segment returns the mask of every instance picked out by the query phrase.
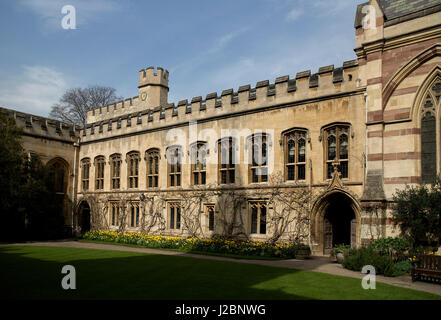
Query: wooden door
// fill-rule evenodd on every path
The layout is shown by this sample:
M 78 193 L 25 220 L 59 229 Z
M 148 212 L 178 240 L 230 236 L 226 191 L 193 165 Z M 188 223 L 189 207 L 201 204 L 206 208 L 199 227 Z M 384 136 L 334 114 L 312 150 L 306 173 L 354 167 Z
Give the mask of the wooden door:
M 324 219 L 324 254 L 329 254 L 331 250 L 333 247 L 333 230 L 332 225 L 328 219 Z
M 351 220 L 351 247 L 354 248 L 356 247 L 356 237 L 357 223 L 356 219 L 352 219 L 354 220 Z

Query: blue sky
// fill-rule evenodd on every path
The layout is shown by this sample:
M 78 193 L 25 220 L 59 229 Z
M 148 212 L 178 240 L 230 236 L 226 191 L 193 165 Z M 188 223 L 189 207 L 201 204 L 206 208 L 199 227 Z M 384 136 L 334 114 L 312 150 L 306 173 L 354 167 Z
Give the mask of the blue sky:
M 254 86 L 257 81 L 266 80 L 273 82 L 276 77 L 286 75 L 294 76 L 298 72 L 310 69 L 315 72 L 322 66 L 333 64 L 337 67 L 347 60 L 354 59 L 355 31 L 353 27 L 356 5 L 363 1 L 345 0 L 188 0 L 184 1 L 172 0 L 155 1 L 145 0 L 0 0 L 0 106 L 44 116 L 48 115 L 52 106 L 67 88 L 95 85 L 111 86 L 117 89 L 118 95 L 127 98 L 138 95 L 138 71 L 149 66 L 160 66 L 170 71 L 170 83 L 169 102 L 201 96 L 246 84 Z M 61 10 L 64 5 L 75 6 L 77 30 L 66 30 L 61 27 L 62 14 Z

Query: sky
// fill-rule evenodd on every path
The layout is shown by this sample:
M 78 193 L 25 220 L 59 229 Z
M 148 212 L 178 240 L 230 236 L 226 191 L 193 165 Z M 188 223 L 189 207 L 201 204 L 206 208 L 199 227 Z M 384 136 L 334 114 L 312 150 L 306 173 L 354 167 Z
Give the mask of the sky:
M 117 90 L 117 95 L 127 99 L 138 95 L 138 71 L 151 66 L 160 66 L 169 71 L 169 103 L 176 103 L 181 100 L 216 92 L 249 84 L 254 87 L 257 81 L 268 80 L 273 84 L 276 77 L 287 75 L 294 77 L 297 72 L 308 70 L 316 73 L 319 67 L 333 64 L 337 67 L 342 65 L 344 61 L 355 59 L 355 38 L 354 21 L 357 4 L 364 1 L 350 0 L 180 0 L 123 0 L 0 0 L 0 106 L 47 117 L 51 109 L 67 89 L 92 85 L 110 86 Z M 71 11 L 62 13 L 62 7 L 71 5 L 75 10 L 76 29 L 66 29 L 61 26 Z

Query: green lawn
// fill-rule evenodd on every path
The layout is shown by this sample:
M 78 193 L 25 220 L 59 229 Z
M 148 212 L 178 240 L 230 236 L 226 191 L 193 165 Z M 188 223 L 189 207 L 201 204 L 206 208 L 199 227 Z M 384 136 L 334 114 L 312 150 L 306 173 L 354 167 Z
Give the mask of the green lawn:
M 17 246 L 0 246 L 0 267 L 1 299 L 168 299 L 233 299 L 254 299 L 258 300 L 275 299 L 441 299 L 441 297 L 426 293 L 377 283 L 377 290 L 362 290 L 360 280 L 307 271 L 300 271 L 224 261 L 216 261 L 174 256 L 115 251 L 56 247 Z M 65 291 L 61 287 L 61 281 L 64 276 L 61 272 L 62 267 L 69 264 L 76 268 L 77 282 L 77 289 Z

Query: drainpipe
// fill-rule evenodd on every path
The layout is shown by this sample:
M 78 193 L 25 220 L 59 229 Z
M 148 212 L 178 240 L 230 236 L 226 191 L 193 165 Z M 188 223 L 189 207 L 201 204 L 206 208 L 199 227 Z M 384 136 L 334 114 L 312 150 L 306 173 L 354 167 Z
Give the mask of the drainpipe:
M 365 149 L 365 153 L 364 178 L 364 187 L 366 187 L 367 174 L 368 168 L 367 169 L 368 163 L 368 132 L 367 128 L 368 118 L 368 106 L 367 99 L 368 95 L 366 91 L 364 94 L 365 102 L 366 124 L 365 123 L 366 129 L 366 134 Z
M 75 199 L 77 183 L 78 183 L 77 179 L 76 169 L 77 171 L 77 161 L 79 145 L 80 138 L 77 138 L 77 142 L 73 143 L 74 149 L 74 159 L 73 178 L 72 197 L 72 210 L 71 214 L 72 234 L 73 237 L 74 233 L 74 223 L 75 205 L 76 199 Z

